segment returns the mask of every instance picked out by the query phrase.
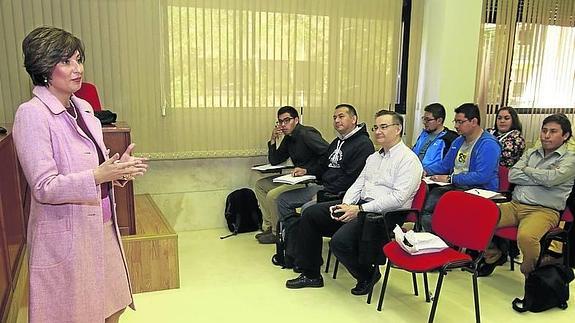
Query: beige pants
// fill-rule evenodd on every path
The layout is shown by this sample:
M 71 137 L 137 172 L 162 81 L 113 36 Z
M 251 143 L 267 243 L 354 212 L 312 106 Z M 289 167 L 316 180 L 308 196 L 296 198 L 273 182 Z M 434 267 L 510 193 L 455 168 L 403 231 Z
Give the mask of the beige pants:
M 553 209 L 537 206 L 522 204 L 516 201 L 512 201 L 508 203 L 503 203 L 498 205 L 501 213 L 501 217 L 497 226 L 499 228 L 503 227 L 518 226 L 517 242 L 519 248 L 523 254 L 523 262 L 521 266 L 522 273 L 527 274 L 533 271 L 539 256 L 540 250 L 540 240 L 549 230 L 557 226 L 559 221 L 559 213 Z M 486 263 L 494 263 L 502 256 L 502 252 L 493 244 L 486 250 L 485 259 Z
M 267 177 L 258 180 L 255 185 L 255 193 L 262 211 L 263 219 L 262 230 L 267 230 L 271 228 L 275 234 L 277 229 L 276 227 L 278 219 L 277 199 L 281 193 L 288 191 L 305 187 L 305 185 L 301 184 L 291 185 L 274 183 L 272 179 L 281 175 L 275 175 Z

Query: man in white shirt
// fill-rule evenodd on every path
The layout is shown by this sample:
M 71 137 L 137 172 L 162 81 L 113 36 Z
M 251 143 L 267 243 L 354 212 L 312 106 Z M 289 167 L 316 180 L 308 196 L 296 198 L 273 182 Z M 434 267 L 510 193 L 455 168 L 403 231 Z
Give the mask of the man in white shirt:
M 376 143 L 382 148 L 368 157 L 366 164 L 358 178 L 347 191 L 342 201 L 319 203 L 306 209 L 303 213 L 299 226 L 296 263 L 303 273 L 298 277 L 287 281 L 286 287 L 292 289 L 308 287 L 323 287 L 323 280 L 319 270 L 322 264 L 322 236 L 332 236 L 330 247 L 334 254 L 357 280 L 357 285 L 350 291 L 355 295 L 366 295 L 381 276 L 372 264 L 359 263 L 359 238 L 363 228 L 357 215 L 361 212 L 381 213 L 402 208 L 409 208 L 420 183 L 423 170 L 421 163 L 413 151 L 402 142 L 403 119 L 398 113 L 382 110 L 376 113 L 373 129 Z

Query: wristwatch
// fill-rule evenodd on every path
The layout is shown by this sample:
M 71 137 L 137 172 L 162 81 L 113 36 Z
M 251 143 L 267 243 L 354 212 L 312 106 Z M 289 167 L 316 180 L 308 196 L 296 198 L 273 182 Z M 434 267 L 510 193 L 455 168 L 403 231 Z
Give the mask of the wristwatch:
M 452 175 L 450 174 L 451 175 L 447 175 L 447 182 L 450 183 L 451 183 L 452 179 Z

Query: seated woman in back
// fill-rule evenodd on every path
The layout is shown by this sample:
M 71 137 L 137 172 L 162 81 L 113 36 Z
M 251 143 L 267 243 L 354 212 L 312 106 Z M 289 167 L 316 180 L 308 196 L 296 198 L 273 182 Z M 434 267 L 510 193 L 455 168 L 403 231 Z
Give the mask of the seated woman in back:
M 497 112 L 496 120 L 493 128 L 486 129 L 487 131 L 496 137 L 502 145 L 501 155 L 499 165 L 510 168 L 518 161 L 525 149 L 525 140 L 522 134 L 522 126 L 517 113 L 512 107 L 502 107 Z

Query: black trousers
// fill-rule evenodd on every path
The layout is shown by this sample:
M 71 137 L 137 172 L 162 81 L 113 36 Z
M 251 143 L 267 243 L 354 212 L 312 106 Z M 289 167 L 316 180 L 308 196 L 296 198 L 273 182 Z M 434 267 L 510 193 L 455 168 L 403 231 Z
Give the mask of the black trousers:
M 372 266 L 359 264 L 359 242 L 362 228 L 357 219 L 355 219 L 347 223 L 340 222 L 331 218 L 330 214 L 329 207 L 341 203 L 339 200 L 315 204 L 304 211 L 299 224 L 296 262 L 307 276 L 316 277 L 320 275 L 320 268 L 323 262 L 322 257 L 322 253 L 323 237 L 332 237 L 330 244 L 333 253 L 355 278 L 359 280 L 367 280 L 371 277 L 372 271 Z
M 370 279 L 373 273 L 374 264 L 370 264 L 360 263 L 360 248 L 365 246 L 360 243 L 364 224 L 356 218 L 342 226 L 333 236 L 330 242 L 330 247 L 333 253 L 337 258 L 347 269 L 353 277 L 360 281 L 365 281 Z
M 329 207 L 335 205 L 340 204 L 342 200 L 336 200 L 315 204 L 305 209 L 300 219 L 297 237 L 296 254 L 296 262 L 306 275 L 310 277 L 316 277 L 320 275 L 320 268 L 322 264 L 322 251 L 323 237 L 331 237 L 344 223 L 332 219 L 330 215 Z

